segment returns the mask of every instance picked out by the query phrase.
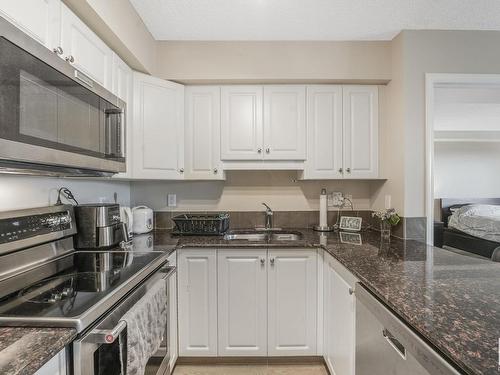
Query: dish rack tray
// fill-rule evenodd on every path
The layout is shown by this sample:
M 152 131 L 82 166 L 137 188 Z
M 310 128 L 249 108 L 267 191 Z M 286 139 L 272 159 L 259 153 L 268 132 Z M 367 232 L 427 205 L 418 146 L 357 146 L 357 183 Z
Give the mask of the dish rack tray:
M 184 214 L 178 215 L 172 218 L 176 226 L 173 233 L 179 235 L 222 235 L 229 229 L 230 217 L 228 213 L 219 213 L 217 214 Z

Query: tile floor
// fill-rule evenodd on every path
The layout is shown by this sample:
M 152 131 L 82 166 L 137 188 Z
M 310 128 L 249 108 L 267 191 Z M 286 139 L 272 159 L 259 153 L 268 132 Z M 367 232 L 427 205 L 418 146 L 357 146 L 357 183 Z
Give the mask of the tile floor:
M 173 375 L 328 375 L 328 373 L 323 365 L 318 364 L 306 365 L 279 365 L 272 364 L 268 365 L 178 365 L 175 369 Z

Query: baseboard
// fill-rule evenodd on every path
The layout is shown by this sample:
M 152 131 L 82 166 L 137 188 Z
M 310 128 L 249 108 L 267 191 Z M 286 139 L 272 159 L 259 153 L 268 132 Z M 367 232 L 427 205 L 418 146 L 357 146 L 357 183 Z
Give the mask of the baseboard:
M 276 364 L 291 365 L 296 364 L 300 365 L 315 364 L 321 364 L 325 365 L 324 360 L 322 356 L 294 356 L 272 357 L 260 357 L 232 356 L 230 357 L 178 357 L 176 364 L 179 365 L 213 365 L 236 364 L 256 364 L 260 365 L 271 364 Z

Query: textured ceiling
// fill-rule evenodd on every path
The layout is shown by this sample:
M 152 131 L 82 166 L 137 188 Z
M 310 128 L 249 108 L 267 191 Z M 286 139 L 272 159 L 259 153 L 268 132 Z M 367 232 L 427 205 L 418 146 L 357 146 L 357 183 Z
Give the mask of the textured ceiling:
M 401 29 L 445 29 L 468 30 L 500 30 L 500 0 L 130 0 L 155 38 L 159 40 L 391 40 Z

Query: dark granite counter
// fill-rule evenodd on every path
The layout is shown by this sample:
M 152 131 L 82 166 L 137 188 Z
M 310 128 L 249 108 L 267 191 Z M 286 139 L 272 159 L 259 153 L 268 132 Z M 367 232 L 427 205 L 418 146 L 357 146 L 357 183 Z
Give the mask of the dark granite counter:
M 0 330 L 0 374 L 19 375 L 30 375 L 34 373 L 66 346 L 73 341 L 76 336 L 76 330 L 69 328 L 40 328 L 2 327 Z
M 322 247 L 342 264 L 389 307 L 425 339 L 466 374 L 500 374 L 499 362 L 500 312 L 500 264 L 491 261 L 432 247 L 416 241 L 405 241 L 393 238 L 390 243 L 380 241 L 379 232 L 361 232 L 361 244 L 349 243 L 337 233 L 321 234 L 308 229 L 299 231 L 305 236 L 299 241 L 250 242 L 245 240 L 227 241 L 220 237 L 207 236 L 197 237 L 173 237 L 169 231 L 158 231 L 154 233 L 155 250 L 169 249 L 179 247 Z

